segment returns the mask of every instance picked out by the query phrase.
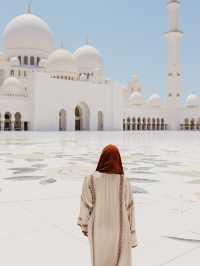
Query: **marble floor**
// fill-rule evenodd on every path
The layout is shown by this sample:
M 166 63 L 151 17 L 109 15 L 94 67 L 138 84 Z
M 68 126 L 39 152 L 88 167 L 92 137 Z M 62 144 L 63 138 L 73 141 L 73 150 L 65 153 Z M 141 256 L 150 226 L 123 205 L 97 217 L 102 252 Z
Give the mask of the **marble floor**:
M 133 250 L 133 265 L 140 266 L 199 266 L 200 256 L 200 137 L 199 132 L 161 132 L 24 132 L 1 132 L 0 138 L 0 255 L 1 266 L 60 266 L 73 265 L 90 266 L 90 254 L 88 240 L 80 233 L 80 229 L 76 224 L 79 211 L 79 205 L 82 181 L 84 176 L 94 171 L 98 158 L 103 147 L 110 143 L 116 144 L 120 149 L 126 173 L 132 184 L 135 202 L 136 227 L 138 238 L 138 247 Z

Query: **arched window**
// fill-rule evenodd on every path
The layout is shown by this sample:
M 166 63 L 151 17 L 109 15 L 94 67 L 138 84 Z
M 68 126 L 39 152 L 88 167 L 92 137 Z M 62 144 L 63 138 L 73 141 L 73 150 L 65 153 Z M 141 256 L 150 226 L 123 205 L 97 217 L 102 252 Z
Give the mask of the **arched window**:
M 28 76 L 27 75 L 26 71 L 24 71 L 24 77 Z
M 11 70 L 10 72 L 10 76 L 14 76 L 14 70 Z
M 40 61 L 40 57 L 37 57 L 37 66 L 39 66 Z
M 28 56 L 24 56 L 24 65 L 28 65 Z
M 34 60 L 35 61 L 33 56 L 31 56 L 30 59 L 30 65 L 34 65 L 35 64 Z
M 127 130 L 130 130 L 130 118 L 128 116 L 127 121 Z
M 200 130 L 200 118 L 198 118 L 197 123 L 197 130 Z
M 147 118 L 147 130 L 150 130 L 151 128 L 151 118 Z
M 195 129 L 195 119 L 193 117 L 190 122 L 190 129 L 193 130 Z
M 132 119 L 132 130 L 136 130 L 136 118 L 134 116 Z
M 159 130 L 160 130 L 160 118 L 157 118 L 156 123 L 157 121 L 157 124 L 156 129 Z
M 22 61 L 21 56 L 18 56 L 18 60 L 19 60 L 21 66 Z
M 19 69 L 18 71 L 18 75 L 20 78 L 21 74 L 21 71 Z
M 163 129 L 164 131 L 165 127 L 164 123 L 165 124 L 164 118 L 161 118 L 161 126 L 160 126 L 162 131 Z
M 145 130 L 146 128 L 146 118 L 144 116 L 142 119 L 142 130 Z
M 188 130 L 189 128 L 189 119 L 187 118 L 185 118 L 185 129 Z
M 15 118 L 14 125 L 14 129 L 17 130 L 21 130 L 22 129 L 21 118 L 21 113 L 17 112 L 17 114 L 16 112 L 14 116 Z
M 140 130 L 141 128 L 141 118 L 137 118 L 137 130 Z
M 127 130 L 126 129 L 126 121 L 124 117 L 123 119 L 123 131 Z
M 11 120 L 12 118 L 12 114 L 10 112 L 6 112 L 4 116 L 4 130 L 12 130 L 12 124 Z
M 154 117 L 152 120 L 152 129 L 155 130 L 156 128 L 156 119 Z

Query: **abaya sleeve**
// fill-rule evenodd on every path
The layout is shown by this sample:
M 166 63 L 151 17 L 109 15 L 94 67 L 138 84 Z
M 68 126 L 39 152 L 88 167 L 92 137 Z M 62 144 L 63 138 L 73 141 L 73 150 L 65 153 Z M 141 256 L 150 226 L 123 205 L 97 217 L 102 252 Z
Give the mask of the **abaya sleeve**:
M 91 177 L 90 176 L 86 176 L 83 182 L 82 189 L 80 204 L 80 210 L 78 219 L 77 224 L 82 228 L 80 229 L 84 232 L 88 232 L 88 222 L 93 208 L 92 197 L 90 181 Z
M 128 217 L 129 222 L 130 226 L 131 240 L 131 245 L 132 247 L 136 247 L 138 243 L 137 244 L 137 239 L 135 227 L 135 212 L 134 199 L 130 183 L 129 182 L 127 178 L 126 193 L 126 205 Z

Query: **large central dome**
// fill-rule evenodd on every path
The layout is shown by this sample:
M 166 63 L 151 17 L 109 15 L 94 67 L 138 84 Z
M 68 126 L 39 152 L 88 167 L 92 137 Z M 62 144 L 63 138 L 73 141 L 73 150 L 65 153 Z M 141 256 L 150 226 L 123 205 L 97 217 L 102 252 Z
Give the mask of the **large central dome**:
M 4 47 L 7 52 L 15 50 L 35 50 L 41 52 L 48 53 L 52 51 L 54 47 L 53 42 L 53 37 L 49 27 L 46 22 L 45 22 L 40 18 L 30 13 L 27 13 L 16 17 L 12 19 L 6 27 L 4 31 L 3 38 Z

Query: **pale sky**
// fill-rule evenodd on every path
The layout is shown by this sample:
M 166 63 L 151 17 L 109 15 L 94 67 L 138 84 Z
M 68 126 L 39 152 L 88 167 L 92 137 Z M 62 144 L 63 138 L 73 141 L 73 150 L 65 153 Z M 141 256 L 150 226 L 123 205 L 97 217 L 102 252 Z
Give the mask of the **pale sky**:
M 71 1 L 61 0 L 54 1 L 40 0 L 33 0 L 32 5 L 33 13 L 43 18 L 48 24 L 53 32 L 56 46 L 59 47 L 62 39 L 65 47 L 72 52 L 85 43 L 86 34 L 89 34 L 91 44 L 97 48 L 103 56 L 104 60 L 107 77 L 121 82 L 125 85 L 134 73 L 139 74 L 143 88 L 143 93 L 147 97 L 156 92 L 165 97 L 165 80 L 166 54 L 167 56 L 166 44 L 163 33 L 168 30 L 168 19 L 165 0 L 97 0 L 75 0 Z M 181 0 L 180 28 L 184 33 L 181 50 L 182 74 L 182 90 L 183 100 L 189 93 L 195 93 L 199 95 L 200 83 L 200 35 L 199 31 L 200 19 L 199 13 L 200 7 L 200 0 Z M 24 0 L 7 0 L 1 5 L 0 14 L 0 32 L 2 33 L 6 25 L 12 17 L 21 14 L 25 12 L 28 1 Z M 1 50 L 2 48 L 2 37 L 1 39 Z

